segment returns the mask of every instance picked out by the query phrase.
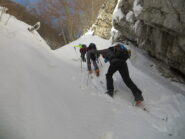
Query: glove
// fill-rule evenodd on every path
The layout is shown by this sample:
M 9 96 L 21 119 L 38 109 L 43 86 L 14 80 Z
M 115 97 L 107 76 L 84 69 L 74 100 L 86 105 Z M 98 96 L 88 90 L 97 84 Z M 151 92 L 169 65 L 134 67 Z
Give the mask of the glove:
M 128 51 L 129 57 L 130 59 L 131 55 L 131 50 L 130 49 L 126 50 Z
M 107 63 L 109 60 L 106 58 L 104 58 L 104 62 Z

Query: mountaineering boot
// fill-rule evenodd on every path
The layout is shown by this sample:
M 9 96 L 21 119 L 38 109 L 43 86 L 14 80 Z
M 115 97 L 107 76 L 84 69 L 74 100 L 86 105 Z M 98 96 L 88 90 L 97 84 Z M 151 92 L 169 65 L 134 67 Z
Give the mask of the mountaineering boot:
M 135 106 L 137 106 L 141 105 L 143 101 L 137 100 L 139 101 L 135 101 Z
M 93 73 L 92 72 L 92 70 L 89 70 L 89 74 Z
M 143 96 L 142 95 L 136 98 L 135 99 L 135 104 L 136 106 L 141 105 L 144 100 Z
M 99 69 L 96 69 L 95 72 L 96 72 L 96 76 L 99 76 L 100 72 Z
M 105 93 L 112 97 L 114 96 L 114 91 L 109 90 Z

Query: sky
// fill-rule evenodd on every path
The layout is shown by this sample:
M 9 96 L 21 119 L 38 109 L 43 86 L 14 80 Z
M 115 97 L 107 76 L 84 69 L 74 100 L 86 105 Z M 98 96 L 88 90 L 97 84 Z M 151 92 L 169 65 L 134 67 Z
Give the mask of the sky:
M 40 1 L 41 0 L 11 0 L 13 1 L 21 4 L 25 6 L 29 6 L 27 5 L 30 4 Z

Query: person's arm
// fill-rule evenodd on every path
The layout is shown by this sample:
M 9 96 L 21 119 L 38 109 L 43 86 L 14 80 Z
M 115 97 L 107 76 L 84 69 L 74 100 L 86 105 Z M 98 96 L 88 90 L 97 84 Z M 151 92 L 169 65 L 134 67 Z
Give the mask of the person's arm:
M 112 58 L 113 56 L 114 58 L 114 53 L 108 48 L 109 49 L 98 50 L 97 53 L 102 55 L 102 57 L 103 57 L 105 62 L 107 62 L 111 60 Z
M 82 48 L 82 47 L 81 43 L 80 45 L 76 45 L 73 47 L 77 47 Z
M 110 50 L 106 49 L 102 49 L 104 50 L 97 50 L 97 52 L 96 50 L 97 54 L 101 55 L 105 58 L 108 57 L 108 51 Z

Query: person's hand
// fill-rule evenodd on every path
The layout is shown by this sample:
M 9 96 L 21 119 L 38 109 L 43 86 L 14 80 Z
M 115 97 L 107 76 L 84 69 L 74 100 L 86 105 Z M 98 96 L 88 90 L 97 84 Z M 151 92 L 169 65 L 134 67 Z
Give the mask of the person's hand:
M 109 60 L 106 58 L 104 58 L 104 62 L 107 63 Z
M 129 57 L 131 57 L 131 50 L 130 49 L 126 50 L 128 51 Z

